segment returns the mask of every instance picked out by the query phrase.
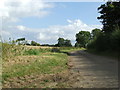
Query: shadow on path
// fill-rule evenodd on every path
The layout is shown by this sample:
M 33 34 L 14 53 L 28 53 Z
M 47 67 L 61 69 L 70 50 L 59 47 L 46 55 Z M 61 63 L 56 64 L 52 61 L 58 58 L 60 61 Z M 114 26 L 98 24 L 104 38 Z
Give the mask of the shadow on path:
M 69 53 L 68 52 L 69 58 L 69 64 L 72 64 L 72 67 L 70 68 L 71 72 L 78 72 L 82 78 L 83 79 L 79 78 L 79 81 L 72 85 L 75 87 L 79 87 L 78 86 L 80 87 L 87 88 L 118 88 L 118 62 L 117 60 L 113 60 L 113 59 L 101 56 L 96 56 L 98 55 L 91 54 L 82 50 L 81 51 L 77 51 Z

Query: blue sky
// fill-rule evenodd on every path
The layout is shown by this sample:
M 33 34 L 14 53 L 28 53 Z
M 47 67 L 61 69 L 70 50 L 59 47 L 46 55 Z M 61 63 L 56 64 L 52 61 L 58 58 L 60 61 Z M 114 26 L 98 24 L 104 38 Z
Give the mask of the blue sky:
M 22 18 L 21 22 L 16 23 L 19 24 L 21 24 L 31 28 L 43 28 L 53 25 L 63 25 L 67 24 L 66 20 L 68 19 L 72 20 L 79 19 L 87 24 L 101 24 L 97 18 L 99 15 L 97 8 L 101 5 L 101 2 L 63 2 L 59 3 L 61 2 L 57 2 L 53 4 L 55 4 L 55 7 L 53 8 L 48 9 L 50 12 L 50 14 L 42 18 L 34 17 L 28 17 Z
M 75 41 L 75 34 L 82 30 L 83 31 L 90 31 L 95 28 L 102 28 L 102 26 L 99 20 L 97 20 L 97 18 L 99 15 L 97 8 L 103 3 L 101 2 L 54 2 L 50 3 L 46 2 L 36 2 L 31 0 L 27 0 L 23 1 L 22 0 L 18 0 L 14 3 L 13 4 L 12 0 L 5 0 L 8 2 L 3 2 L 2 4 L 4 5 L 0 5 L 0 12 L 2 12 L 2 15 L 0 15 L 1 16 L 4 16 L 2 26 L 2 36 L 4 40 L 8 39 L 10 37 L 14 39 L 21 38 L 19 37 L 24 37 L 28 40 L 33 40 L 38 42 L 42 44 L 56 44 L 59 37 L 62 37 L 66 39 L 70 39 L 73 45 L 74 45 Z

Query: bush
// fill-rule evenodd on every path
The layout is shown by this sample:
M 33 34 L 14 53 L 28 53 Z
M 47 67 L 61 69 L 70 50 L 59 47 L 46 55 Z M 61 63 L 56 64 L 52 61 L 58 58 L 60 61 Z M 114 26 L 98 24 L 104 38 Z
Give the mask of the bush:
M 90 41 L 87 47 L 89 49 L 93 49 L 97 51 L 110 51 L 119 52 L 120 50 L 120 30 L 115 30 L 114 32 L 106 34 L 105 33 L 101 33 L 96 39 L 91 40 L 91 43 Z
M 111 36 L 111 49 L 115 51 L 120 51 L 120 30 L 117 30 L 113 32 Z

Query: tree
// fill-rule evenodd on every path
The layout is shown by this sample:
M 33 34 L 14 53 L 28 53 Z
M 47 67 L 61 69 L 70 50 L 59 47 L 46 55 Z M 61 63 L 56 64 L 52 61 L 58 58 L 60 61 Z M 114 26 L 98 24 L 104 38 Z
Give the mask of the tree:
M 34 46 L 40 46 L 40 44 L 34 41 L 31 41 L 31 45 Z
M 92 33 L 92 39 L 94 39 L 98 37 L 100 35 L 101 31 L 102 30 L 95 28 L 97 29 L 93 29 L 91 35 Z
M 64 43 L 64 38 L 59 38 L 58 41 L 58 45 L 59 47 L 64 46 L 65 42 Z
M 24 38 L 20 38 L 15 41 L 24 41 L 26 39 Z
M 107 2 L 107 3 L 102 5 L 98 8 L 99 12 L 101 15 L 101 16 L 97 18 L 103 20 L 101 21 L 103 25 L 103 31 L 106 33 L 110 33 L 114 31 L 117 25 L 118 26 L 120 27 L 120 1 L 118 2 Z
M 71 47 L 72 45 L 71 46 L 71 41 L 67 39 L 61 38 L 58 39 L 58 44 L 56 44 L 56 46 L 63 47 Z
M 91 37 L 91 35 L 89 31 L 80 31 L 80 32 L 76 34 L 76 40 L 78 44 L 82 47 L 86 47 Z
M 95 35 L 96 38 L 94 38 L 92 39 L 88 46 L 91 50 L 91 48 L 101 52 L 106 51 L 119 52 L 120 54 L 120 1 L 118 2 L 108 2 L 102 5 L 98 8 L 100 15 L 101 13 L 100 17 L 97 18 L 102 20 L 101 21 L 103 25 L 103 27 L 101 33 L 100 33 L 97 31 L 96 30 L 91 33 L 95 34 L 93 36 Z M 96 33 L 99 33 L 99 35 L 97 35 L 97 38 L 96 35 Z
M 75 47 L 80 47 L 80 44 L 76 42 L 75 45 Z
M 24 45 L 26 43 L 25 38 L 20 38 L 15 41 L 18 42 L 19 45 L 22 45 L 20 44 Z
M 63 42 L 66 43 L 64 45 L 68 47 L 69 47 L 73 46 L 71 45 L 71 41 L 67 39 Z

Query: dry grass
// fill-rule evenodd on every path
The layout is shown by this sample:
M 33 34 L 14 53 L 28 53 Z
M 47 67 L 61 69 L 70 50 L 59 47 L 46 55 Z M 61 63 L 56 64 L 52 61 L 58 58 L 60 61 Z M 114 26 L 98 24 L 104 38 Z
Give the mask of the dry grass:
M 43 46 L 25 46 L 26 48 L 31 49 L 50 49 L 55 48 L 55 47 Z M 57 48 L 58 47 L 56 47 L 56 48 Z

